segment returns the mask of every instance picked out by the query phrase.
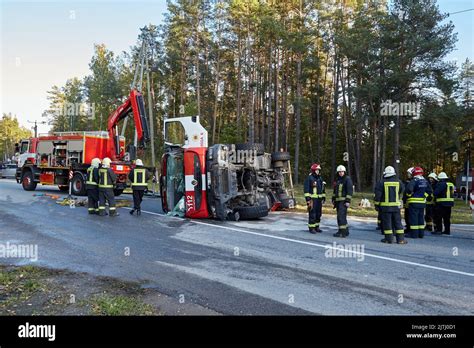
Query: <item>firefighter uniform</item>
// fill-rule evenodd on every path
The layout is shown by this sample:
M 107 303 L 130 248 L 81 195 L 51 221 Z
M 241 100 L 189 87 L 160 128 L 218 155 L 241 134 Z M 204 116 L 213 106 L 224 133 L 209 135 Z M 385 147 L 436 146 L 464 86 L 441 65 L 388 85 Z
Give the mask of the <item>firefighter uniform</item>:
M 137 215 L 141 215 L 141 201 L 142 203 L 144 193 L 147 188 L 147 182 L 150 178 L 150 174 L 146 168 L 143 168 L 143 164 L 141 160 L 136 160 L 136 167 L 130 171 L 128 177 L 131 182 L 131 186 L 133 191 L 133 195 L 134 207 L 129 213 L 133 215 L 136 210 Z
M 105 165 L 105 167 L 99 169 L 99 185 L 98 183 L 99 191 L 99 215 L 103 216 L 106 215 L 106 202 L 108 202 L 109 208 L 109 212 L 110 216 L 115 216 L 119 215 L 116 210 L 115 197 L 114 192 L 114 188 L 117 177 L 117 175 L 110 169 L 108 165 Z M 102 162 L 104 163 L 106 159 Z
M 409 214 L 409 207 L 408 198 L 406 190 L 405 191 L 403 195 L 402 201 L 404 209 L 405 230 L 405 235 L 409 235 L 410 231 Z M 408 178 L 405 182 L 404 180 L 404 184 L 405 190 L 413 178 L 412 176 L 412 172 L 414 168 L 415 167 L 411 167 L 407 169 L 407 174 Z
M 408 209 L 409 227 L 409 238 L 423 238 L 425 226 L 424 221 L 424 212 L 426 205 L 426 200 L 430 195 L 432 191 L 431 186 L 426 179 L 422 176 L 422 170 L 420 175 L 417 175 L 417 172 L 414 172 L 415 177 L 406 187 Z
M 350 177 L 346 175 L 345 166 L 338 166 L 338 173 L 342 171 L 345 172 L 343 176 L 338 175 L 338 177 L 335 183 L 332 199 L 333 204 L 337 211 L 338 232 L 332 236 L 346 238 L 349 234 L 349 230 L 347 220 L 347 209 L 346 202 L 348 206 L 351 202 L 353 191 L 353 186 L 352 181 Z
M 405 244 L 403 226 L 401 220 L 400 206 L 401 206 L 400 198 L 404 190 L 404 185 L 396 176 L 394 168 L 390 166 L 385 169 L 385 170 L 383 179 L 376 184 L 375 191 L 375 196 L 376 208 L 381 218 L 382 228 L 385 237 L 381 242 L 388 243 L 393 243 L 393 232 L 395 231 L 397 243 L 400 244 Z
M 434 205 L 434 198 L 433 193 L 435 189 L 437 182 L 437 178 L 435 173 L 431 173 L 428 177 L 431 187 L 431 191 L 432 191 L 427 198 L 425 213 L 426 230 L 431 232 L 435 229 L 433 227 L 434 221 L 435 208 Z
M 313 171 L 306 179 L 304 183 L 304 193 L 305 199 L 308 205 L 308 210 L 309 214 L 308 219 L 308 226 L 310 233 L 321 232 L 320 228 L 320 224 L 322 212 L 322 206 L 324 202 L 326 197 L 325 190 L 325 185 L 323 180 L 320 175 Z
M 434 194 L 435 202 L 435 234 L 443 234 L 450 235 L 450 230 L 451 210 L 454 205 L 454 200 L 453 196 L 454 192 L 454 187 L 453 183 L 447 181 L 448 176 L 443 172 L 438 175 L 439 181 L 435 188 Z M 442 232 L 444 223 L 444 232 Z
M 86 187 L 88 199 L 88 214 L 99 214 L 99 193 L 98 184 L 99 180 L 98 169 L 97 167 L 90 166 L 87 170 L 87 176 Z

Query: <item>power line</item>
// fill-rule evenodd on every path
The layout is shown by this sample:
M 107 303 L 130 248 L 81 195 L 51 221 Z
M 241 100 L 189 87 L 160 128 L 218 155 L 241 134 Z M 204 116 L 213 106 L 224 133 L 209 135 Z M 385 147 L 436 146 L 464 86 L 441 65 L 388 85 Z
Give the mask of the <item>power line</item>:
M 468 9 L 460 11 L 449 13 L 447 14 L 449 15 L 461 13 L 465 12 L 472 11 L 474 10 L 474 8 L 470 8 L 472 9 Z

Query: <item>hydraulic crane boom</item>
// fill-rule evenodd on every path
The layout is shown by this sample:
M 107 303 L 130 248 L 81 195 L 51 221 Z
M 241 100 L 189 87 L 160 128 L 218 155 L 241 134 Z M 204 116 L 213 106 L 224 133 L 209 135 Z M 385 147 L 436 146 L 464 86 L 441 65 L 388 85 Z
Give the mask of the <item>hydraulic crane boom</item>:
M 108 120 L 107 130 L 109 134 L 109 144 L 108 142 L 109 153 L 114 155 L 115 158 L 110 158 L 113 160 L 123 160 L 125 153 L 125 149 L 120 148 L 120 136 L 118 130 L 118 123 L 126 118 L 131 113 L 133 113 L 133 117 L 137 134 L 138 144 L 139 148 L 145 148 L 150 139 L 148 125 L 143 98 L 142 94 L 135 89 L 132 89 L 129 96 L 126 101 L 111 114 Z

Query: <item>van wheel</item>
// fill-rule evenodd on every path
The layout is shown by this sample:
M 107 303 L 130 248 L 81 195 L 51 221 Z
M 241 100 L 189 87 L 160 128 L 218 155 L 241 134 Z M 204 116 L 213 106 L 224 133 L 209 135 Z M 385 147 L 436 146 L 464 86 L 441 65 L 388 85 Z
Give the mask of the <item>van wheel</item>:
M 29 191 L 34 191 L 36 188 L 38 183 L 34 182 L 34 176 L 32 172 L 33 171 L 28 170 L 23 174 L 22 181 L 22 186 L 24 190 Z
M 254 219 L 267 216 L 268 214 L 268 210 L 266 205 L 257 205 L 255 206 L 244 206 L 235 208 L 235 212 L 238 212 L 241 220 Z

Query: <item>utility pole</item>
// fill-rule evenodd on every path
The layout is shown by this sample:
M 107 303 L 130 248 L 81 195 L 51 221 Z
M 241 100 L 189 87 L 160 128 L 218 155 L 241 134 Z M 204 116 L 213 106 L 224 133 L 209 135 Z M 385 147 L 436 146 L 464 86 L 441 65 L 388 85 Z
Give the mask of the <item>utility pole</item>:
M 470 194 L 469 189 L 469 181 L 471 172 L 470 168 L 470 164 L 471 150 L 470 143 L 471 139 L 469 137 L 469 140 L 467 148 L 467 156 L 466 175 L 466 196 L 465 200 L 467 205 L 469 198 Z
M 34 123 L 33 130 L 34 128 L 34 137 L 37 138 L 38 134 L 37 129 L 38 127 L 37 126 L 38 122 L 36 120 L 34 121 L 29 121 L 29 120 L 26 122 L 30 123 Z M 40 122 L 38 123 L 40 124 L 46 124 L 46 122 L 44 121 Z

